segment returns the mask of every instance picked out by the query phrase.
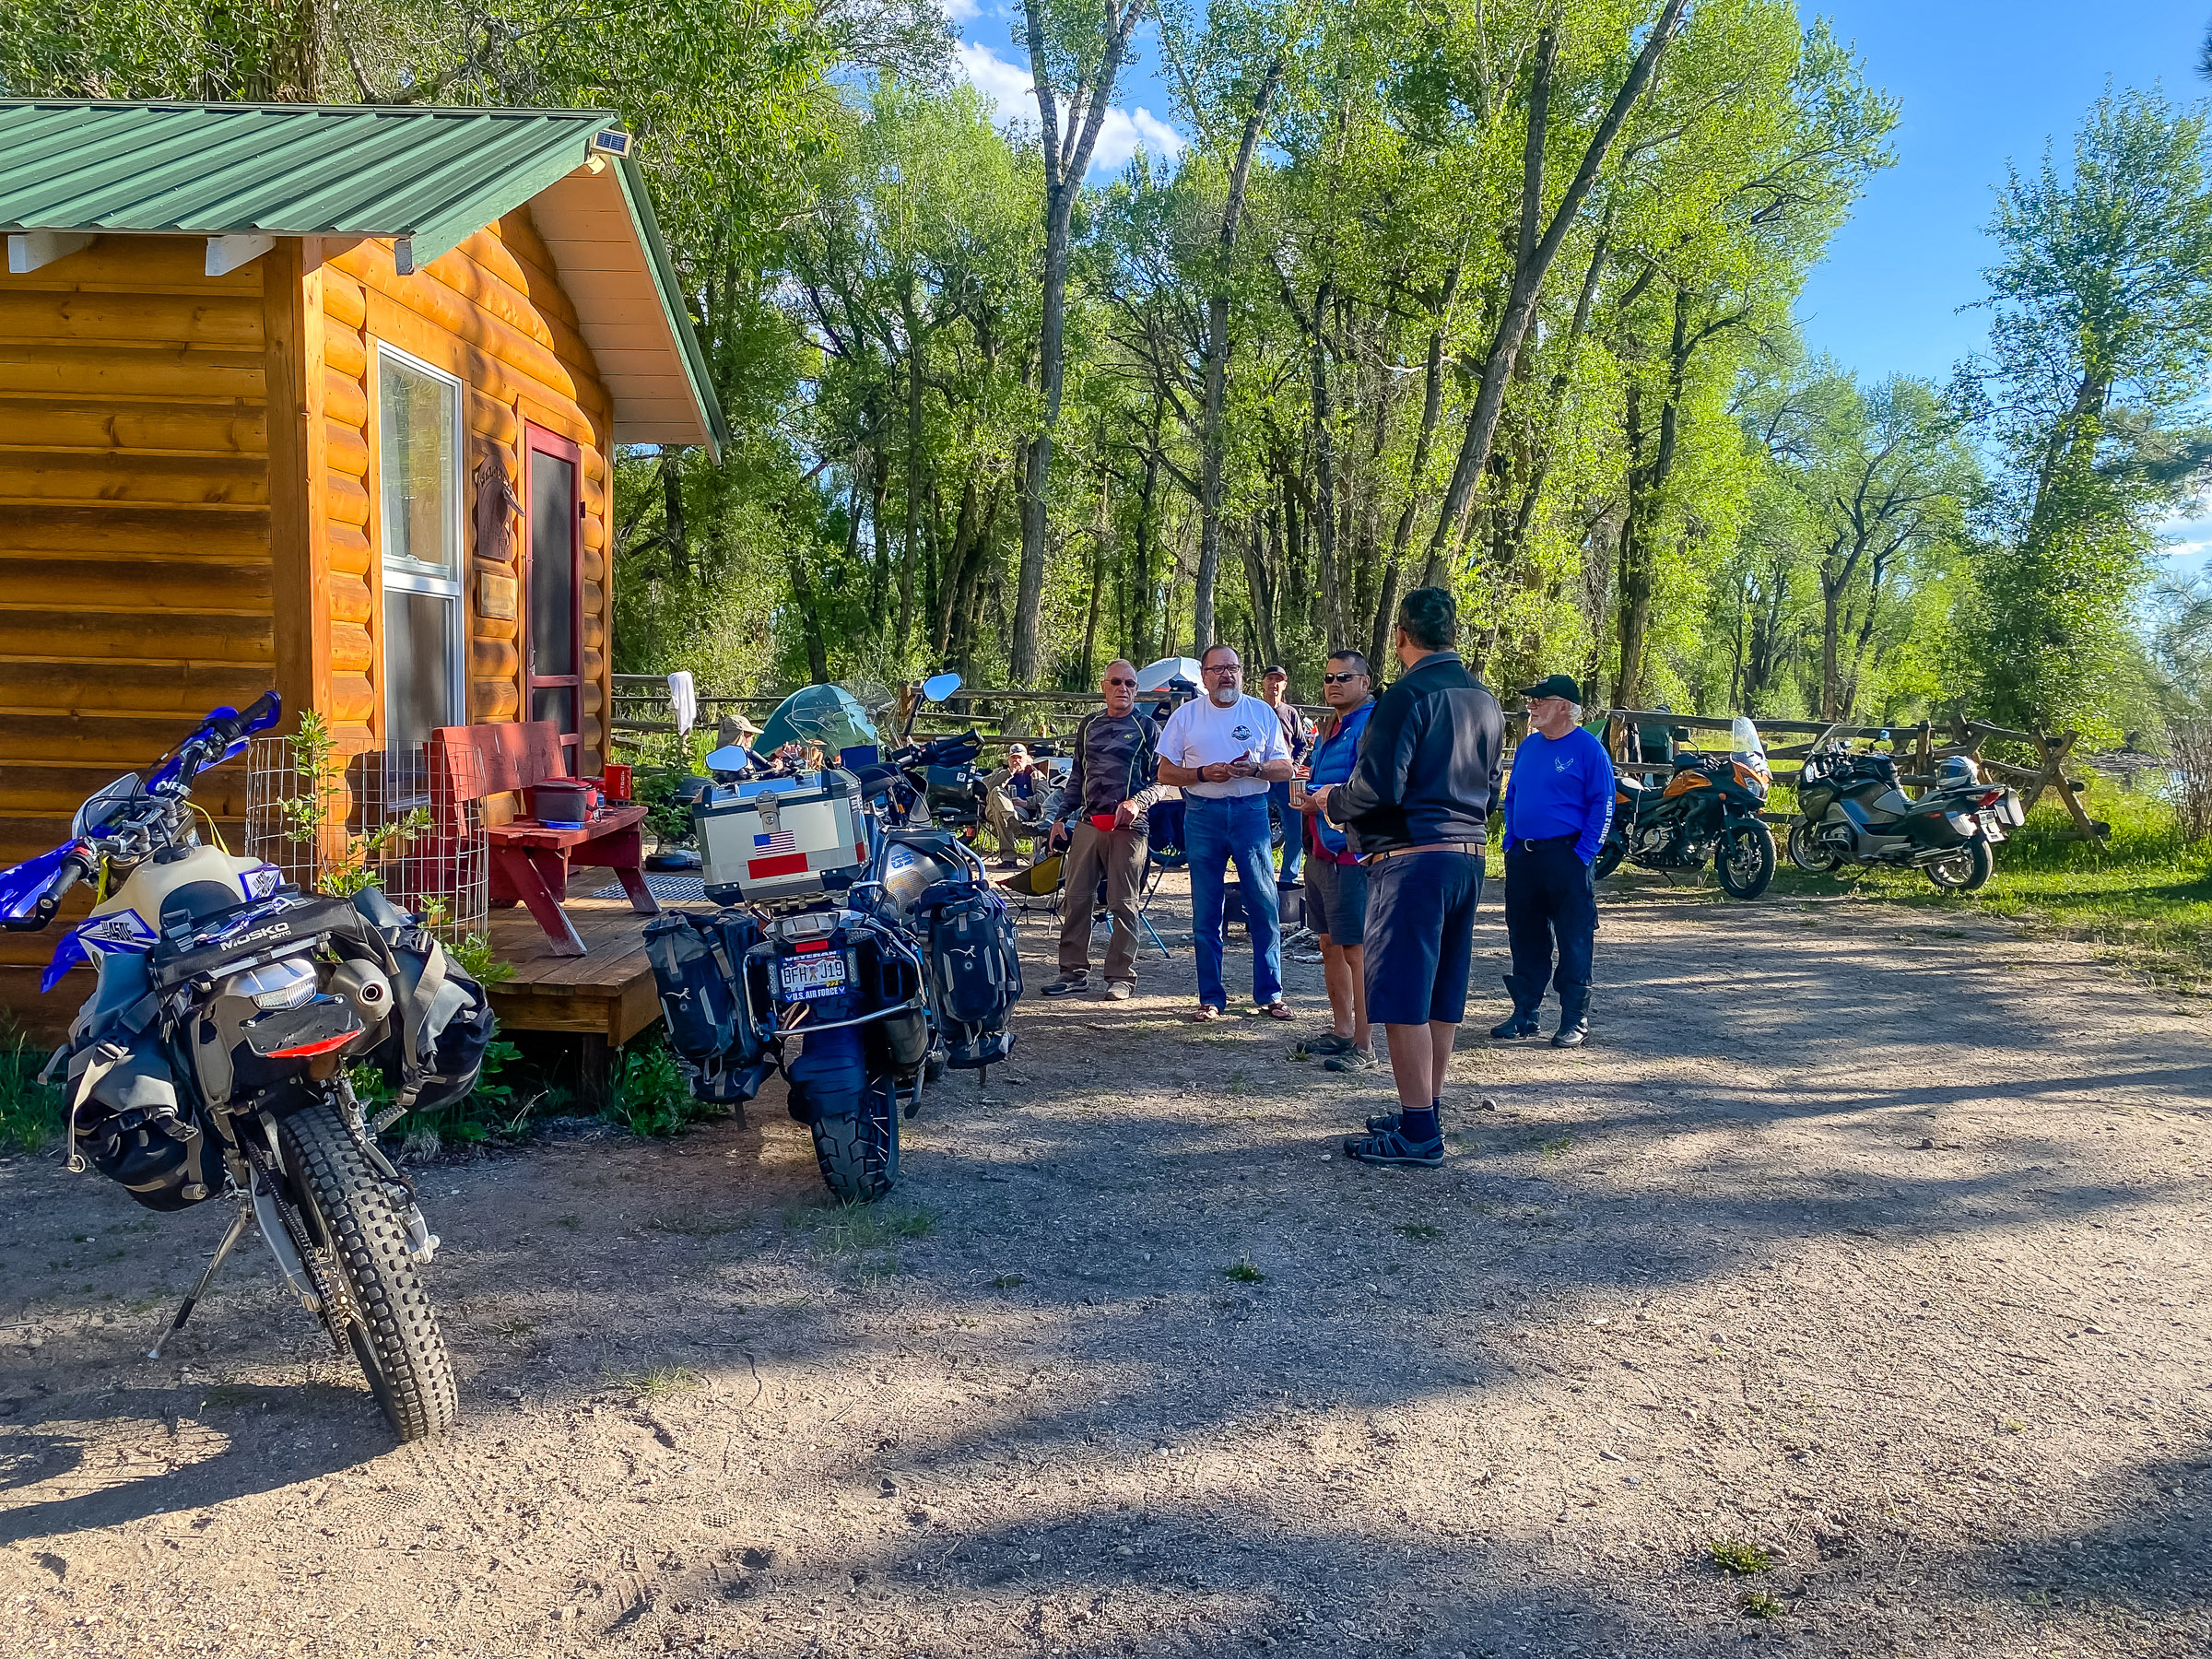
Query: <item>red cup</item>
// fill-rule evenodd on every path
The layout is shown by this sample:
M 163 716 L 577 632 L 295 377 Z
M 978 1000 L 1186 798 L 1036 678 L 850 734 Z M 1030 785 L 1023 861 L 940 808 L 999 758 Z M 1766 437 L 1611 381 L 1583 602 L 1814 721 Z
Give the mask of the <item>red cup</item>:
M 605 789 L 607 801 L 611 804 L 622 805 L 629 802 L 632 784 L 632 768 L 630 764 L 608 762 L 605 768 Z

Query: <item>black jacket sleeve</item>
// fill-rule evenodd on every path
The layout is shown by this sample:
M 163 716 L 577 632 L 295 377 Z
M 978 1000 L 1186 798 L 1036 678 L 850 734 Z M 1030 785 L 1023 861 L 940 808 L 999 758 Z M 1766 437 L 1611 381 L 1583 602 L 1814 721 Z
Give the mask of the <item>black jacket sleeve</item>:
M 1331 793 L 1324 805 L 1324 816 L 1340 827 L 1361 828 L 1364 823 L 1402 820 L 1405 786 L 1418 746 L 1425 705 L 1403 681 L 1384 693 L 1363 732 L 1351 778 Z

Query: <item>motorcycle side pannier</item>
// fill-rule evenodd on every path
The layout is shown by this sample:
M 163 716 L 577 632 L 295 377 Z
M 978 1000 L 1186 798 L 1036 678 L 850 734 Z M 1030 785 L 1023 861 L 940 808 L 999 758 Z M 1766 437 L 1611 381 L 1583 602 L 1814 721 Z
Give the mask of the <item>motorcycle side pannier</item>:
M 933 984 L 932 1000 L 951 1067 L 976 1069 L 1005 1058 L 1014 1044 L 1006 1022 L 1022 989 L 1017 937 L 1006 903 L 994 893 L 973 887 L 957 892 L 931 909 L 927 952 Z
M 724 1104 L 741 1103 L 756 1095 L 766 1075 L 765 1044 L 744 989 L 749 952 L 761 937 L 756 919 L 742 910 L 725 910 L 708 915 L 679 912 L 665 914 L 645 928 L 646 953 L 653 967 L 670 1045 L 690 1077 L 693 1094 L 701 1100 Z

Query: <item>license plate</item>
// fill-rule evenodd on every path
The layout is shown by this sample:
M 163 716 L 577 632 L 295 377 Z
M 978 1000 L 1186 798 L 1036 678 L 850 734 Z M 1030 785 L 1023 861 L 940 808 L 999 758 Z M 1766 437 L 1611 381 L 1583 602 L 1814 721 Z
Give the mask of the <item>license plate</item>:
M 1994 843 L 2006 840 L 2000 814 L 1994 810 L 1984 810 L 1979 816 L 1982 828 L 1988 840 Z
M 833 951 L 784 959 L 781 962 L 782 991 L 787 999 L 805 999 L 840 994 L 843 990 L 847 980 L 846 963 L 842 952 Z

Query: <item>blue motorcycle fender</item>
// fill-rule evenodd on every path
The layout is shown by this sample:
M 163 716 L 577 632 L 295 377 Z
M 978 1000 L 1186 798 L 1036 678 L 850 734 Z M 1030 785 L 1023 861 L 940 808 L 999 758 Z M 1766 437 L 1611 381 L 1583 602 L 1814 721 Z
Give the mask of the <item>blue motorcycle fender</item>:
M 810 1123 L 821 1117 L 849 1116 L 856 1111 L 867 1082 L 860 1033 L 856 1028 L 847 1027 L 804 1034 L 801 1055 L 785 1063 L 785 1074 L 790 1082 L 792 1116 Z

